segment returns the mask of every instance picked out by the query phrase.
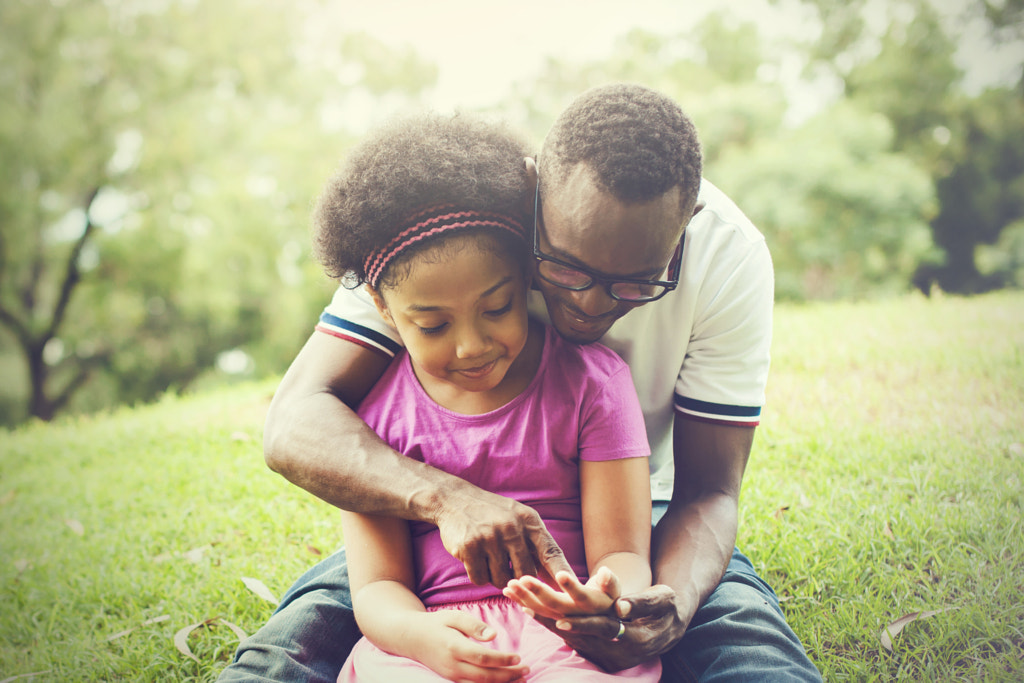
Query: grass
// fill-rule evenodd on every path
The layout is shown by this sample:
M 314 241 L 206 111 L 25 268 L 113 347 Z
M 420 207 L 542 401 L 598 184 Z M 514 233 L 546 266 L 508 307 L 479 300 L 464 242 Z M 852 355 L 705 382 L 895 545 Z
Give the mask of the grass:
M 1005 293 L 970 299 L 909 297 L 879 302 L 778 307 L 768 403 L 745 479 L 739 545 L 776 589 L 791 623 L 828 681 L 919 680 L 1011 681 L 1024 679 L 1024 386 L 1024 293 Z M 70 418 L 0 433 L 0 680 L 40 672 L 29 681 L 214 680 L 238 643 L 226 620 L 252 633 L 274 608 L 243 585 L 242 577 L 258 578 L 279 596 L 298 575 L 341 542 L 337 518 L 328 506 L 269 472 L 261 461 L 261 424 L 274 384 L 265 382 L 96 416 Z M 883 628 L 905 614 L 947 610 L 911 623 L 894 638 L 891 653 L 879 642 Z M 208 619 L 218 619 L 191 632 L 187 642 L 198 663 L 178 651 L 172 639 L 179 630 Z
M 788 618 L 828 680 L 1024 680 L 1024 527 L 1024 298 L 1018 293 L 977 298 L 928 300 L 916 297 L 878 303 L 783 307 L 778 310 L 769 403 L 747 474 L 742 503 L 740 544 L 783 599 Z M 879 646 L 882 629 L 906 613 L 949 609 L 911 624 L 895 639 L 892 653 Z

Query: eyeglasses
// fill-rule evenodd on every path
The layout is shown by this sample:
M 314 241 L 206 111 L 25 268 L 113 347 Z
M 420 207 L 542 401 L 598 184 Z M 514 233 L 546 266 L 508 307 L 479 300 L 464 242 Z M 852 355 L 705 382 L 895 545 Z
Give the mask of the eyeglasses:
M 533 255 L 538 264 L 537 273 L 545 281 L 556 286 L 573 291 L 584 291 L 598 284 L 602 285 L 609 296 L 615 300 L 633 303 L 645 303 L 657 300 L 678 286 L 683 246 L 683 238 L 678 244 L 668 266 L 669 281 L 605 277 L 589 269 L 566 262 L 541 252 L 539 246 L 540 209 L 539 202 L 539 183 L 538 181 L 535 196 L 535 204 L 533 244 Z

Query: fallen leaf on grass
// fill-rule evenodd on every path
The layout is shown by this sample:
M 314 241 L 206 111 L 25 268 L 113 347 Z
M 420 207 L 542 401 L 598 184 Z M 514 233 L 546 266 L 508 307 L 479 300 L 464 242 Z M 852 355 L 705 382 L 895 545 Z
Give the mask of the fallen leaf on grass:
M 85 531 L 83 526 L 81 522 L 75 519 L 67 518 L 63 521 L 75 534 L 79 536 L 83 536 Z
M 791 508 L 787 505 L 779 508 L 774 512 L 774 518 L 777 520 L 781 520 L 786 512 Z
M 107 641 L 110 642 L 127 635 L 135 631 L 137 627 L 133 627 L 108 636 Z M 163 615 L 146 620 L 141 623 L 140 627 L 169 620 L 171 616 L 167 615 Z
M 321 557 L 322 553 L 319 549 L 312 545 L 307 544 L 306 548 L 308 552 L 312 554 Z
M 195 563 L 199 563 L 203 558 L 210 546 L 201 546 L 184 552 L 180 555 L 190 562 Z
M 941 613 L 955 609 L 955 607 L 948 607 L 937 610 L 910 613 L 901 617 L 884 628 L 881 633 L 881 645 L 887 650 L 891 652 L 893 649 L 892 639 L 896 637 L 907 625 L 917 620 L 931 617 Z
M 190 550 L 182 552 L 164 552 L 152 557 L 152 562 L 157 563 L 161 563 L 169 561 L 179 557 L 183 558 L 192 563 L 198 563 L 203 560 L 207 551 L 218 542 L 214 542 L 210 544 L 194 548 Z
M 241 579 L 248 589 L 258 596 L 269 602 L 275 606 L 279 604 L 279 600 L 273 594 L 263 582 L 257 579 L 248 577 L 241 577 Z
M 0 683 L 7 683 L 20 679 L 28 678 L 50 673 L 52 672 L 52 669 L 50 670 L 41 671 L 29 673 L 16 675 L 3 679 Z
M 218 622 L 229 627 L 242 642 L 248 635 L 241 628 L 230 622 L 215 617 L 185 627 L 181 629 L 174 635 L 173 640 L 175 645 L 179 652 L 199 663 L 200 661 L 191 651 L 188 644 L 188 639 L 191 632 L 199 628 Z
M 13 561 L 14 566 L 18 573 L 20 574 L 27 570 L 30 565 L 29 561 L 25 559 L 18 559 Z
M 884 535 L 891 540 L 895 540 L 895 536 L 889 524 L 888 520 L 886 520 L 883 527 L 883 535 Z

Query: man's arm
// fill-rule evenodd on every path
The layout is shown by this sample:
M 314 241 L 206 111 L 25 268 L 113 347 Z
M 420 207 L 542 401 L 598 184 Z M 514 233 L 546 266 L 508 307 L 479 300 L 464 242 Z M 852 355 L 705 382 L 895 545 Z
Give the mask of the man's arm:
M 439 483 L 425 487 L 421 479 L 432 475 L 421 463 L 399 463 L 401 456 L 386 445 L 353 411 L 384 372 L 390 361 L 387 357 L 363 347 L 320 332 L 314 332 L 287 371 L 270 405 L 264 430 L 264 452 L 267 465 L 290 481 L 336 507 L 356 512 L 430 521 L 440 507 Z M 389 465 L 394 468 L 395 486 L 380 487 L 367 475 Z
M 755 428 L 697 421 L 677 413 L 674 424 L 675 480 L 672 500 L 666 513 L 653 532 L 653 550 L 655 583 L 667 586 L 673 590 L 676 615 L 674 619 L 672 645 L 681 638 L 692 616 L 719 583 L 731 558 L 737 536 L 739 495 L 744 471 L 750 454 Z M 633 609 L 635 617 L 640 611 Z
M 650 590 L 622 597 L 616 604 L 618 616 L 627 621 L 625 633 L 618 641 L 610 642 L 619 629 L 618 621 L 604 617 L 587 617 L 568 619 L 571 630 L 559 632 L 568 643 L 587 657 L 609 670 L 621 670 L 668 651 L 682 638 L 693 615 L 718 584 L 730 560 L 735 543 L 738 521 L 738 499 L 744 470 L 751 450 L 754 428 L 696 421 L 677 413 L 674 424 L 675 481 L 673 497 L 668 510 L 655 529 L 652 545 L 654 585 Z
M 449 474 L 397 453 L 381 440 L 352 409 L 365 396 L 386 369 L 389 359 L 371 350 L 321 332 L 314 332 L 287 371 L 268 411 L 264 435 L 264 449 L 267 465 L 295 484 L 331 504 L 345 510 L 428 522 L 439 526 L 446 550 L 465 564 L 472 581 L 504 586 L 512 577 L 535 573 L 535 557 L 552 573 L 571 569 L 533 508 L 483 490 Z

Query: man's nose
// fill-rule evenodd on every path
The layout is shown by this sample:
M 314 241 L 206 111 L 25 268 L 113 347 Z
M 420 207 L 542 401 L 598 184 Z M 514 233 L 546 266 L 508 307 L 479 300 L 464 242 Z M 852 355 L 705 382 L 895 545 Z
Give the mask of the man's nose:
M 583 313 L 588 316 L 597 317 L 610 312 L 617 307 L 617 302 L 610 297 L 603 286 L 595 284 L 595 285 L 585 290 L 574 292 L 572 297 L 574 305 Z

